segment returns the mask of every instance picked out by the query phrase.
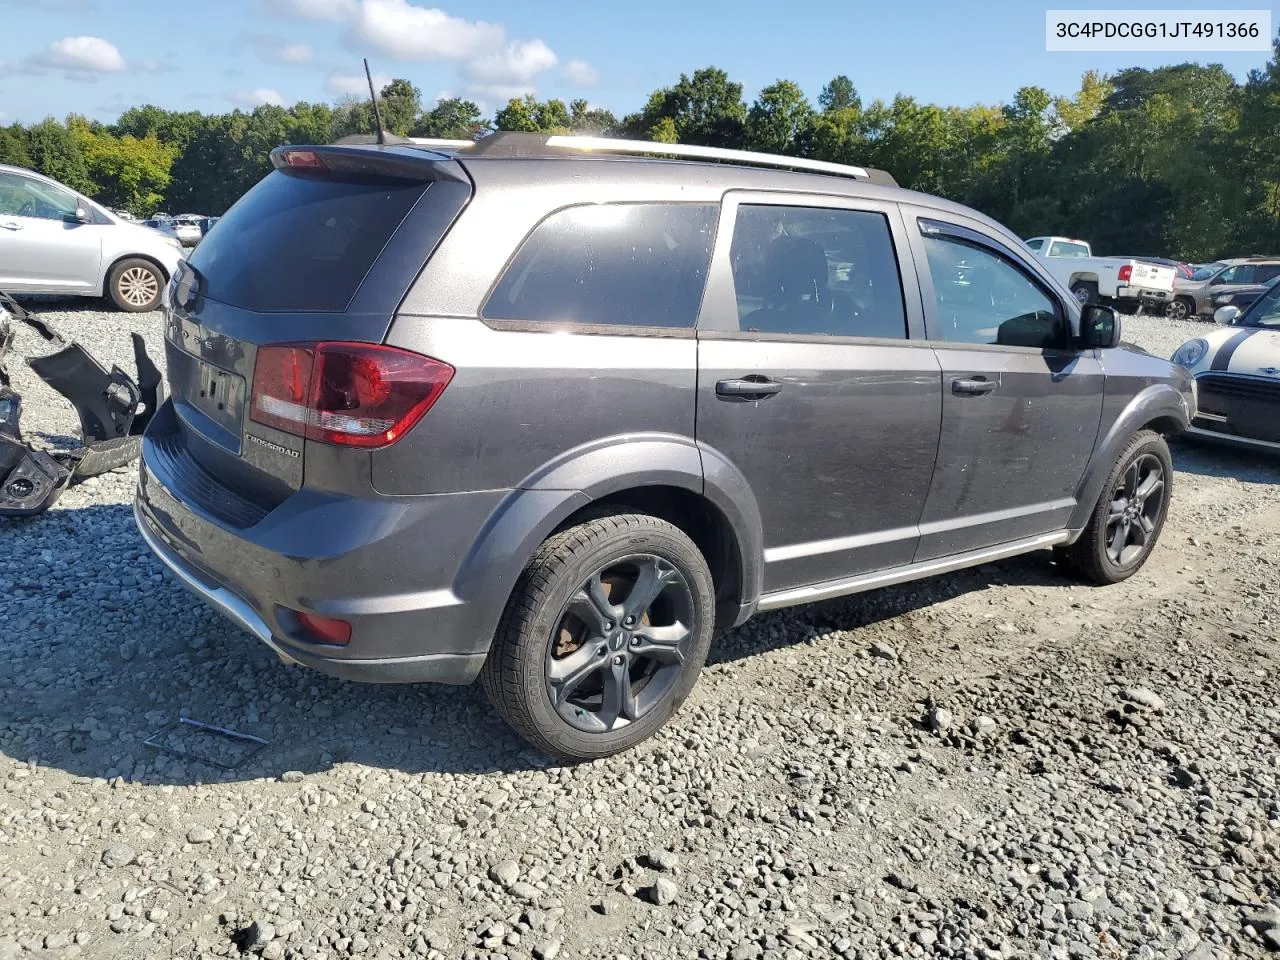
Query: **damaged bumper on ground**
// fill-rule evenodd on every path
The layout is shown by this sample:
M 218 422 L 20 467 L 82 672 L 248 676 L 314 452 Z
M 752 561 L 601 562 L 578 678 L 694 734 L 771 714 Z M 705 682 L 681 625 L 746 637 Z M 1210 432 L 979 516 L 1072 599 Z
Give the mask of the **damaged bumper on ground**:
M 132 334 L 137 381 L 114 365 L 109 372 L 81 346 L 30 315 L 7 294 L 0 293 L 0 517 L 31 516 L 49 508 L 66 488 L 76 480 L 102 474 L 125 464 L 138 457 L 142 431 L 163 399 L 162 375 L 147 354 L 140 334 Z M 23 440 L 19 424 L 22 406 L 21 396 L 12 389 L 4 364 L 15 338 L 14 323 L 26 324 L 57 349 L 50 354 L 27 360 L 28 365 L 49 385 L 71 401 L 79 417 L 82 445 L 72 450 L 37 450 Z

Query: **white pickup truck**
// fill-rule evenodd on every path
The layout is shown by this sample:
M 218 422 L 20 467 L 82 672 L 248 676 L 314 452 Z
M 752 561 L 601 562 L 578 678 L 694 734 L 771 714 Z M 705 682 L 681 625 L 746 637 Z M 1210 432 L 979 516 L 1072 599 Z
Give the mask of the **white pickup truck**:
M 1124 301 L 1163 305 L 1171 299 L 1176 272 L 1173 268 L 1138 260 L 1123 258 L 1094 257 L 1088 242 L 1062 237 L 1033 237 L 1024 242 L 1044 263 L 1049 272 L 1069 288 L 1081 304 L 1103 301 Z

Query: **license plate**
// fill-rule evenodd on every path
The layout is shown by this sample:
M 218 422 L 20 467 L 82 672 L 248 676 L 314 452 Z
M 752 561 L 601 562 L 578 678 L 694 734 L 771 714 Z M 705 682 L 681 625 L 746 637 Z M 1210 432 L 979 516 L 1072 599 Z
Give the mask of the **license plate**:
M 239 436 L 245 397 L 245 380 L 238 375 L 226 372 L 203 361 L 196 360 L 197 370 L 190 387 L 187 399 L 191 404 L 232 435 Z
M 1280 440 L 1280 410 L 1274 401 L 1234 398 L 1231 402 L 1228 420 L 1231 426 L 1241 435 L 1274 442 Z

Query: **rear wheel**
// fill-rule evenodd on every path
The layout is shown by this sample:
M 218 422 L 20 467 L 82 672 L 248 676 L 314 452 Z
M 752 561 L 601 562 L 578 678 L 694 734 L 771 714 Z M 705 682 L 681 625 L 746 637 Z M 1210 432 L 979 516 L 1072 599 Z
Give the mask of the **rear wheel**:
M 592 520 L 559 533 L 544 543 L 518 579 L 480 678 L 487 695 L 505 721 L 526 741 L 548 754 L 572 760 L 589 760 L 626 750 L 655 733 L 681 705 L 695 683 L 710 646 L 714 616 L 714 586 L 704 558 L 689 538 L 673 524 L 643 514 L 619 514 Z
M 1082 306 L 1089 304 L 1098 302 L 1099 298 L 1098 287 L 1097 282 L 1087 281 L 1077 281 L 1070 288 L 1078 303 Z
M 138 258 L 130 258 L 117 263 L 110 271 L 107 284 L 107 294 L 118 309 L 129 312 L 142 312 L 156 309 L 159 305 L 166 282 L 162 271 L 152 262 Z
M 1191 301 L 1185 298 L 1179 298 L 1172 301 L 1166 306 L 1165 313 L 1168 318 L 1174 320 L 1186 320 L 1194 316 L 1196 312 L 1194 301 Z
M 1118 457 L 1087 527 L 1076 542 L 1058 552 L 1059 558 L 1084 578 L 1100 585 L 1117 583 L 1133 575 L 1144 563 L 1157 542 L 1166 518 L 1172 487 L 1172 464 L 1167 442 L 1155 431 L 1143 430 L 1135 434 Z

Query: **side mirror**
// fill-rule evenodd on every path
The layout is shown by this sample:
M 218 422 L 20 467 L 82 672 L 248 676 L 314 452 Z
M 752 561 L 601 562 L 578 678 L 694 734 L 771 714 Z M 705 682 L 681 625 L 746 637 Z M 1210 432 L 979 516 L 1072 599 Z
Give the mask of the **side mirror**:
M 1237 306 L 1227 305 L 1218 308 L 1214 314 L 1214 322 L 1221 325 L 1231 325 L 1242 312 Z
M 73 213 L 65 215 L 64 220 L 68 222 L 86 224 L 93 222 L 93 218 L 87 209 L 83 207 L 77 207 Z
M 1121 340 L 1121 322 L 1114 309 L 1110 307 L 1091 303 L 1083 308 L 1081 318 L 1081 342 L 1087 347 L 1107 349 L 1118 346 Z

